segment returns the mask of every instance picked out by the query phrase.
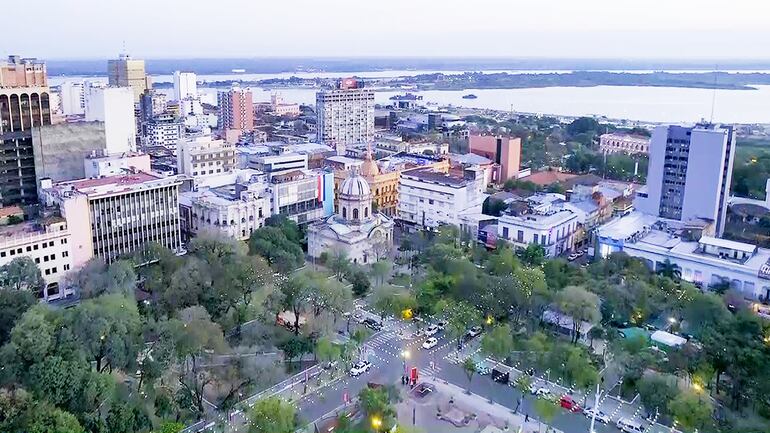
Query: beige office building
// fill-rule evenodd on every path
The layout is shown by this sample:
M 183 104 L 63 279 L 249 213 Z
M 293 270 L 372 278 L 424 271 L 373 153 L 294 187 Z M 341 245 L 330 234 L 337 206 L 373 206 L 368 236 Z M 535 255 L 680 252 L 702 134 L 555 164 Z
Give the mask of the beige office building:
M 133 59 L 126 54 L 121 54 L 119 58 L 108 61 L 108 78 L 110 86 L 125 87 L 130 87 L 134 95 L 134 102 L 139 103 L 142 95 L 146 90 L 152 88 L 150 77 L 145 74 L 145 64 L 144 60 Z

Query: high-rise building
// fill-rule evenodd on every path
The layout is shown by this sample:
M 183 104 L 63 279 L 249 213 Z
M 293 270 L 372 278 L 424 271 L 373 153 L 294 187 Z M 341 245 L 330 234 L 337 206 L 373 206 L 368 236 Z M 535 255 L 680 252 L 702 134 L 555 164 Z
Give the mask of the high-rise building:
M 509 179 L 517 179 L 519 174 L 521 154 L 521 139 L 497 136 L 485 135 L 471 135 L 469 138 L 469 147 L 470 153 L 486 157 L 499 165 L 499 173 L 494 173 L 491 180 L 496 183 L 503 183 Z
M 182 122 L 170 114 L 163 114 L 158 116 L 154 116 L 151 120 L 143 123 L 142 128 L 142 144 L 147 147 L 154 147 L 161 146 L 171 150 L 176 149 L 177 144 L 182 136 L 183 128 Z
M 104 122 L 105 135 L 106 141 L 105 154 L 113 154 L 130 152 L 136 150 L 136 126 L 133 93 L 129 87 L 91 87 L 87 89 L 85 109 L 85 115 L 86 121 L 97 121 Z
M 735 146 L 732 126 L 708 124 L 698 124 L 694 126 L 659 126 L 654 130 L 650 144 L 650 159 L 647 177 L 647 186 L 638 191 L 635 206 L 640 211 L 664 218 L 683 221 L 695 219 L 705 219 L 714 223 L 717 236 L 721 236 L 724 228 L 732 174 Z
M 142 94 L 148 89 L 152 87 L 150 78 L 145 74 L 145 64 L 144 60 L 132 59 L 128 54 L 121 54 L 118 59 L 113 59 L 108 61 L 108 78 L 110 86 L 129 87 L 133 90 L 134 103 L 138 103 Z
M 349 144 L 366 143 L 373 141 L 374 137 L 374 89 L 363 88 L 363 83 L 352 78 L 348 78 L 340 81 L 336 89 L 319 91 L 316 95 L 317 129 L 317 137 L 318 141 L 337 148 L 337 154 L 344 154 L 344 147 Z
M 68 81 L 59 86 L 61 113 L 66 116 L 75 115 L 83 115 L 85 112 L 85 94 L 84 90 L 85 84 L 84 82 Z
M 175 100 L 180 101 L 187 98 L 197 98 L 198 96 L 196 74 L 191 72 L 186 72 L 174 71 L 174 95 Z
M 135 251 L 153 241 L 175 251 L 181 251 L 181 240 L 178 201 L 180 181 L 175 177 L 163 178 L 145 172 L 137 171 L 129 174 L 51 184 L 50 180 L 41 180 L 41 200 L 45 205 L 58 207 L 61 214 L 66 220 L 71 236 L 72 266 L 77 269 L 93 257 L 98 257 L 110 262 Z
M 229 90 L 218 93 L 218 105 L 219 109 L 218 128 L 226 135 L 228 131 L 246 132 L 254 130 L 254 111 L 252 93 L 249 88 L 243 89 L 236 85 Z
M 45 64 L 34 59 L 22 59 L 17 56 L 9 56 L 8 62 L 0 62 L 0 205 L 36 202 L 37 198 L 35 169 L 32 139 L 32 128 L 51 124 L 51 114 L 50 95 Z
M 157 92 L 153 89 L 149 89 L 143 93 L 140 99 L 140 105 L 141 119 L 143 122 L 152 120 L 156 116 L 160 115 L 166 112 L 167 104 L 167 99 L 164 93 Z

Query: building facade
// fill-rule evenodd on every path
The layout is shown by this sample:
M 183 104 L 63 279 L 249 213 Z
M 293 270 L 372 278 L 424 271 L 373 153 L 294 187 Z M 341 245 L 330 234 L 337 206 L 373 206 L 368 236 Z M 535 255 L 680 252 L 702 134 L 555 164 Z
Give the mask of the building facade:
M 136 122 L 132 89 L 125 87 L 94 87 L 87 88 L 85 111 L 85 120 L 90 122 L 97 121 L 104 123 L 105 139 L 105 153 L 110 154 L 117 154 L 136 151 Z
M 270 198 L 266 193 L 264 184 L 245 182 L 238 182 L 231 185 L 225 185 L 214 188 L 204 188 L 197 191 L 184 192 L 180 194 L 180 216 L 183 239 L 188 240 L 201 231 L 215 231 L 239 240 L 247 240 L 252 232 L 264 226 L 265 221 L 270 215 Z
M 219 174 L 234 170 L 237 166 L 237 161 L 235 147 L 222 140 L 214 140 L 206 136 L 186 138 L 178 143 L 177 154 L 178 174 L 182 174 L 190 176 L 202 176 Z
M 118 59 L 113 59 L 108 61 L 108 82 L 109 86 L 120 87 L 129 87 L 132 91 L 134 103 L 139 103 L 142 94 L 147 90 L 152 88 L 151 81 L 145 72 L 145 60 L 133 59 L 128 54 L 121 54 Z
M 316 95 L 317 137 L 318 141 L 336 148 L 339 154 L 344 155 L 344 146 L 351 144 L 372 142 L 374 138 L 374 90 L 365 88 L 355 79 L 349 78 L 341 81 L 336 89 L 319 91 Z
M 71 236 L 65 219 L 53 216 L 13 225 L 0 226 L 0 266 L 8 264 L 15 258 L 27 256 L 32 259 L 37 265 L 45 282 L 45 286 L 39 296 L 42 300 L 51 301 L 63 298 L 72 295 L 72 290 L 64 287 L 64 277 L 72 268 L 72 258 L 70 254 Z
M 469 148 L 470 152 L 487 158 L 500 166 L 499 177 L 491 179 L 496 183 L 503 183 L 509 179 L 517 179 L 519 175 L 521 152 L 521 139 L 497 136 L 477 135 L 471 135 L 469 138 Z
M 218 105 L 219 109 L 218 120 L 218 127 L 222 132 L 233 131 L 240 133 L 251 131 L 254 129 L 254 114 L 252 93 L 250 89 L 244 89 L 234 85 L 230 90 L 218 93 Z
M 59 87 L 61 113 L 66 116 L 75 115 L 81 115 L 85 114 L 85 82 L 67 81 L 69 82 L 62 83 Z
M 664 218 L 685 221 L 691 219 L 704 218 L 715 222 L 717 236 L 721 236 L 724 230 L 732 174 L 735 146 L 732 126 L 705 124 L 699 124 L 691 127 L 675 126 L 659 126 L 654 130 L 650 145 L 650 159 L 646 187 L 638 190 L 635 206 L 639 211 Z
M 188 72 L 174 71 L 174 93 L 173 95 L 176 101 L 181 101 L 188 98 L 196 98 L 198 97 L 196 73 Z
M 49 180 L 41 183 L 41 202 L 46 205 L 58 207 L 71 233 L 72 266 L 77 269 L 93 257 L 99 257 L 109 263 L 126 254 L 130 254 L 151 242 L 157 243 L 177 252 L 181 251 L 181 241 L 178 200 L 180 181 L 173 177 L 163 178 L 144 172 L 52 184 Z
M 332 172 L 321 170 L 295 170 L 271 176 L 268 188 L 271 198 L 271 214 L 282 214 L 301 225 L 328 217 L 333 213 L 334 199 L 334 181 Z
M 649 151 L 650 138 L 626 134 L 608 133 L 600 136 L 600 150 L 605 153 L 647 154 Z
M 143 133 L 142 138 L 142 142 L 144 146 L 152 147 L 159 146 L 174 150 L 182 137 L 183 131 L 183 124 L 172 115 L 168 114 L 154 116 L 151 120 L 143 123 L 142 128 Z
M 324 253 L 331 254 L 338 252 L 344 252 L 353 263 L 360 264 L 372 263 L 387 255 L 392 246 L 393 232 L 393 221 L 380 213 L 372 210 L 372 194 L 367 180 L 362 177 L 351 172 L 350 176 L 346 178 L 341 187 L 338 199 L 339 211 L 326 219 L 308 226 L 308 253 L 311 257 L 318 258 Z
M 52 124 L 52 111 L 45 64 L 34 59 L 22 59 L 17 56 L 10 56 L 7 62 L 0 62 L 0 203 L 5 206 L 15 204 L 36 202 L 37 190 L 32 128 Z
M 517 248 L 526 248 L 529 244 L 541 245 L 545 251 L 547 257 L 555 257 L 573 248 L 575 235 L 578 230 L 578 215 L 572 211 L 567 209 L 527 210 L 520 213 L 504 213 L 498 220 L 498 239 L 504 240 Z
M 462 177 L 450 175 L 430 169 L 418 169 L 401 172 L 398 190 L 398 219 L 408 226 L 421 229 L 434 229 L 441 225 L 446 224 L 454 225 L 459 227 L 461 215 L 465 213 L 480 213 L 483 202 L 487 196 L 484 192 L 483 173 L 473 169 L 466 170 Z
M 122 175 L 139 171 L 147 172 L 151 172 L 151 160 L 149 155 L 140 153 L 130 153 L 128 154 L 103 156 L 93 155 L 87 157 L 83 160 L 84 172 L 86 178 L 95 178 Z

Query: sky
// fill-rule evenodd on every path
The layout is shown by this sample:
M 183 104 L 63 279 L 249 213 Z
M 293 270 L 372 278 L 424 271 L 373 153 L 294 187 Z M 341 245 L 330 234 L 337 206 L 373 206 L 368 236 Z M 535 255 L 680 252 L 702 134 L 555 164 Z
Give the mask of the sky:
M 51 59 L 112 58 L 124 49 L 137 58 L 320 57 L 513 57 L 660 59 L 770 59 L 770 2 L 760 0 L 356 0 L 39 0 L 30 1 L 2 1 L 3 34 L 17 36 L 0 38 L 0 55 L 12 54 Z

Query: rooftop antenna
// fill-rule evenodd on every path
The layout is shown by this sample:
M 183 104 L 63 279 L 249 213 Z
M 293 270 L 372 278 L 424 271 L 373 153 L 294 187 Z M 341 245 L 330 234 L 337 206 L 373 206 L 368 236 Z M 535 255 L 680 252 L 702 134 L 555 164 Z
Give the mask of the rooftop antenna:
M 714 76 L 714 80 L 712 97 L 711 112 L 709 122 L 709 124 L 713 124 L 713 120 L 715 107 L 716 92 L 717 88 L 718 70 L 718 65 L 715 65 Z

